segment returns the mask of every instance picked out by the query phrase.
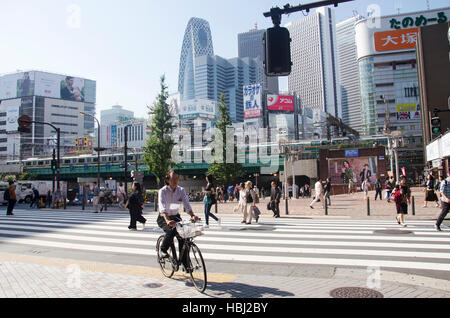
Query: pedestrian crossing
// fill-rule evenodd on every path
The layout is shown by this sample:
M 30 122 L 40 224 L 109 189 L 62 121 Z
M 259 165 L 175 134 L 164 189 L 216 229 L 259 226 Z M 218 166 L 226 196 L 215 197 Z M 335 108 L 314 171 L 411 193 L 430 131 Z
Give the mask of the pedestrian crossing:
M 240 216 L 224 216 L 220 227 L 211 220 L 210 229 L 205 230 L 205 235 L 195 239 L 207 262 L 242 262 L 255 264 L 318 265 L 353 267 L 374 267 L 398 269 L 432 270 L 450 273 L 450 231 L 444 226 L 444 232 L 435 232 L 433 221 L 411 221 L 407 229 L 401 228 L 394 220 L 320 219 L 287 218 L 275 219 L 263 216 L 258 224 L 242 225 Z M 95 214 L 83 212 L 15 210 L 15 216 L 0 215 L 0 244 L 14 244 L 22 246 L 36 246 L 57 249 L 156 257 L 155 243 L 162 232 L 156 225 L 156 214 L 147 215 L 147 225 L 145 231 L 128 232 L 129 217 L 127 213 L 113 213 Z M 379 234 L 378 230 L 391 230 L 412 231 L 412 234 Z

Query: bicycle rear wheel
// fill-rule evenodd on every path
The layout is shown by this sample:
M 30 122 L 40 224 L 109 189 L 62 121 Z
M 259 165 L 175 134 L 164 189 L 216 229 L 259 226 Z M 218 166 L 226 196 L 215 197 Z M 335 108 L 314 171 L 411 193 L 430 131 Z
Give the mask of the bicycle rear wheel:
M 189 247 L 189 271 L 192 282 L 197 290 L 202 293 L 205 291 L 207 284 L 207 273 L 205 263 L 199 248 L 193 243 Z
M 157 254 L 157 260 L 159 264 L 163 274 L 165 277 L 170 278 L 173 276 L 176 270 L 174 262 L 175 259 L 173 251 L 173 250 L 172 246 L 167 252 L 169 254 L 170 258 L 162 258 L 161 255 L 161 249 L 162 241 L 164 240 L 164 236 L 160 236 L 157 242 L 156 248 Z

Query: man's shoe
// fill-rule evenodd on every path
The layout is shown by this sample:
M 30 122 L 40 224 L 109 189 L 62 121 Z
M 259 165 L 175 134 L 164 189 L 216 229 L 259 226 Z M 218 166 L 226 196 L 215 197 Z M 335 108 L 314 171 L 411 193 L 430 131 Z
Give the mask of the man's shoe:
M 311 209 L 314 209 L 313 206 L 310 206 Z
M 435 225 L 435 227 L 436 231 L 441 232 L 442 232 L 442 229 L 437 225 Z
M 130 231 L 137 231 L 137 228 L 129 228 Z
M 170 256 L 167 252 L 167 251 L 165 252 L 161 250 L 160 255 L 160 257 L 166 259 L 170 258 Z

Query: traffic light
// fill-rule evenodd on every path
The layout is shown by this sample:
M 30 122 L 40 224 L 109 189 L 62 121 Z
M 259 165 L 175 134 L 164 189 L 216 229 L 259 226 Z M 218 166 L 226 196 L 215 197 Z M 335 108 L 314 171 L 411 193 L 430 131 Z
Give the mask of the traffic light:
M 52 171 L 56 171 L 57 169 L 57 160 L 53 159 L 51 162 L 51 167 Z
M 441 134 L 442 130 L 441 126 L 441 122 L 440 118 L 436 116 L 437 117 L 432 118 L 431 121 L 432 128 L 432 132 L 434 135 L 438 135 Z
M 291 41 L 290 34 L 287 28 L 284 28 L 276 25 L 275 27 L 267 29 L 264 35 L 265 58 L 264 65 L 266 76 L 289 76 L 292 70 L 291 51 L 291 46 L 290 48 Z

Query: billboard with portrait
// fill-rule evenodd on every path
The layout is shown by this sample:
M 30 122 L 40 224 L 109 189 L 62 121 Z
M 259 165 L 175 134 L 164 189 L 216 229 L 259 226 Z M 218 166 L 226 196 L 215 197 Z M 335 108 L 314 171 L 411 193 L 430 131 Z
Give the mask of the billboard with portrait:
M 6 75 L 0 78 L 0 98 L 1 100 L 33 96 L 37 96 L 74 101 L 92 103 L 96 103 L 96 82 L 75 77 L 35 71 Z
M 11 99 L 30 96 L 33 96 L 35 91 L 35 76 L 34 72 L 23 72 L 21 73 L 6 75 L 0 78 L 0 99 Z
M 332 184 L 349 184 L 351 180 L 355 184 L 361 185 L 365 178 L 369 178 L 370 182 L 374 183 L 377 180 L 378 176 L 377 157 L 359 157 L 349 156 L 348 158 L 336 159 L 329 159 L 329 176 L 331 180 Z

